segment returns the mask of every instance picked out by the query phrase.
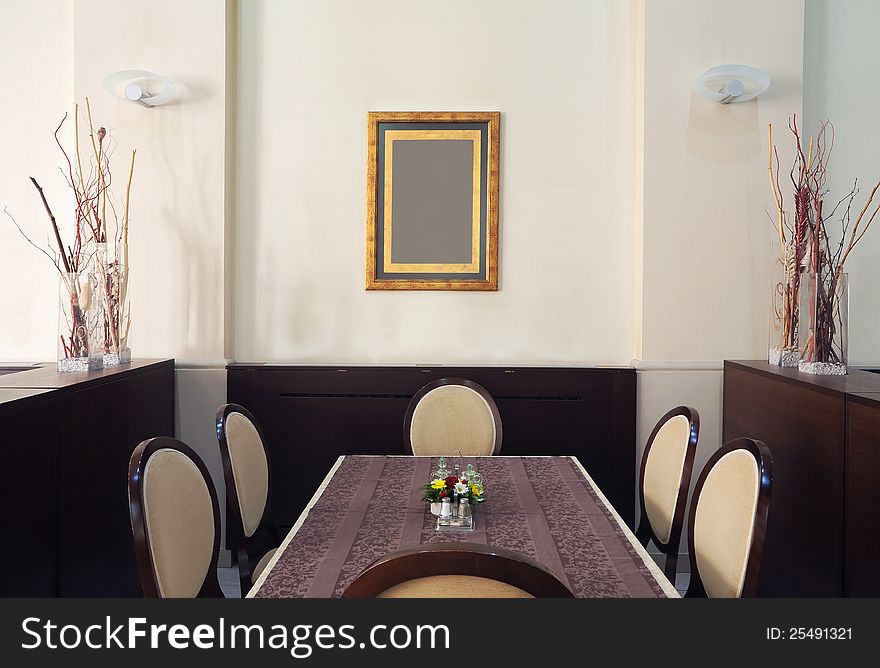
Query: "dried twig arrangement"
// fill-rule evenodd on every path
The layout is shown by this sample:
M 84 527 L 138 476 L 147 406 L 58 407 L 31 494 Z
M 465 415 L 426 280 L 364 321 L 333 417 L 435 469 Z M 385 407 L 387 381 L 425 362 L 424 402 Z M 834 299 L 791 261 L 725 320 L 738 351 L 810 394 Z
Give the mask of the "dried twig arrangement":
M 782 320 L 784 346 L 796 352 L 801 370 L 813 370 L 810 365 L 818 364 L 836 368 L 832 373 L 845 373 L 846 358 L 845 343 L 841 341 L 846 324 L 840 301 L 845 285 L 845 264 L 850 254 L 864 236 L 880 210 L 880 203 L 875 204 L 875 197 L 880 186 L 880 181 L 872 189 L 863 207 L 853 221 L 853 206 L 860 191 L 856 180 L 850 191 L 827 212 L 825 205 L 829 192 L 826 186 L 828 167 L 834 142 L 834 129 L 830 122 L 822 122 L 815 138 L 810 137 L 805 154 L 803 138 L 794 117 L 789 126 L 796 145 L 796 157 L 789 176 L 793 189 L 793 210 L 790 214 L 785 209 L 780 177 L 778 152 L 772 141 L 772 125 L 768 129 L 768 173 L 777 210 L 776 230 L 783 253 L 784 277 L 777 290 L 782 304 L 777 316 Z M 828 220 L 839 220 L 840 233 L 835 243 L 829 235 L 826 225 Z M 802 295 L 805 275 L 810 275 L 810 289 Z M 799 313 L 805 303 L 809 313 Z
M 798 314 L 800 279 L 809 247 L 808 242 L 815 214 L 810 188 L 819 183 L 824 184 L 830 147 L 826 147 L 824 134 L 816 144 L 811 138 L 806 154 L 802 146 L 795 116 L 788 125 L 797 145 L 796 156 L 789 173 L 789 179 L 793 187 L 793 211 L 786 211 L 786 203 L 780 175 L 781 171 L 778 149 L 773 142 L 773 124 L 768 124 L 768 176 L 776 210 L 775 229 L 778 239 L 779 256 L 776 261 L 781 268 L 781 276 L 773 286 L 772 303 L 772 317 L 780 332 L 780 339 L 770 351 L 771 362 L 787 366 L 796 366 L 798 358 Z
M 70 299 L 70 334 L 61 333 L 61 344 L 67 358 L 89 357 L 87 331 L 89 327 L 84 314 L 93 297 L 89 281 L 79 281 L 80 274 L 89 270 L 92 263 L 102 289 L 94 296 L 101 299 L 103 308 L 104 352 L 120 355 L 126 350 L 131 318 L 128 297 L 128 235 L 131 187 L 136 151 L 132 152 L 121 219 L 118 214 L 118 205 L 111 191 L 112 178 L 110 164 L 114 145 L 105 127 L 94 128 L 89 100 L 85 99 L 90 151 L 84 162 L 80 146 L 79 105 L 74 110 L 74 148 L 72 158 L 60 140 L 59 134 L 67 119 L 66 113 L 54 133 L 55 142 L 62 154 L 65 164 L 62 173 L 74 196 L 73 235 L 71 243 L 65 244 L 58 223 L 42 188 L 35 178 L 29 179 L 39 194 L 50 223 L 55 243 L 44 248 L 34 243 L 8 211 L 4 211 L 25 239 L 48 257 L 59 273 Z

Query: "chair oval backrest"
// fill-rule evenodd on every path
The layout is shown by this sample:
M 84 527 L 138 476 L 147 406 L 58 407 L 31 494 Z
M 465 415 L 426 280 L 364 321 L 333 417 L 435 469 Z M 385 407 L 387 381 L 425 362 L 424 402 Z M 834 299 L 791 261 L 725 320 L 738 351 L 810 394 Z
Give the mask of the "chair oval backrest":
M 156 438 L 143 442 L 132 454 L 129 473 L 129 497 L 136 551 L 145 595 L 167 598 L 190 598 L 200 594 L 219 595 L 215 569 L 219 550 L 219 511 L 213 484 L 203 463 L 187 445 L 170 438 Z
M 269 487 L 269 469 L 264 444 L 256 427 L 249 417 L 238 411 L 232 411 L 227 414 L 225 420 L 225 433 L 231 467 L 245 536 L 250 538 L 258 528 L 266 507 Z
M 219 407 L 215 415 L 215 430 L 218 442 L 226 489 L 227 531 L 227 543 L 233 552 L 233 557 L 238 566 L 241 591 L 247 592 L 280 543 L 278 531 L 271 515 L 271 490 L 272 484 L 271 459 L 263 432 L 256 418 L 240 404 L 230 403 Z
M 666 546 L 672 538 L 677 540 L 679 536 L 671 536 L 675 520 L 679 521 L 678 531 L 683 517 L 694 455 L 696 448 L 699 425 L 697 411 L 679 406 L 662 418 L 654 435 L 647 445 L 642 468 L 641 490 L 643 507 L 656 540 Z M 678 544 L 673 548 L 678 551 Z
M 464 456 L 485 456 L 499 453 L 501 444 L 502 434 L 500 415 L 493 399 L 483 387 L 468 380 L 457 378 L 446 378 L 430 383 L 419 390 L 409 404 L 405 421 L 405 440 L 412 454 L 422 456 L 439 456 L 450 455 L 458 451 Z
M 346 598 L 572 598 L 569 587 L 542 565 L 519 553 L 474 543 L 435 543 L 396 551 L 376 560 L 356 577 L 342 594 Z
M 737 439 L 722 447 L 710 458 L 698 481 L 691 507 L 691 524 L 689 530 L 692 570 L 696 571 L 696 582 L 691 585 L 698 595 L 726 598 L 755 595 L 763 547 L 772 478 L 772 459 L 769 451 L 763 443 L 749 439 Z

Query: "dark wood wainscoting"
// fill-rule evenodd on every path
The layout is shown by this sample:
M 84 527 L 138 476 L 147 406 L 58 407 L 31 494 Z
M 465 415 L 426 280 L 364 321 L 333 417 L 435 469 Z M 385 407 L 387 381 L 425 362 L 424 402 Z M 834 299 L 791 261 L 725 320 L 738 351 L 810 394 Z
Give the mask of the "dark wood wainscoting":
M 130 454 L 140 441 L 153 436 L 174 435 L 174 361 L 135 361 L 131 364 L 86 374 L 57 374 L 54 365 L 0 376 L 0 441 L 4 464 L 0 469 L 0 534 L 4 545 L 0 553 L 0 596 L 141 596 L 134 556 L 127 498 L 127 473 Z
M 880 375 L 854 369 L 845 377 L 813 376 L 759 362 L 727 362 L 724 367 L 723 441 L 743 436 L 764 440 L 772 452 L 774 476 L 759 594 L 765 596 L 833 596 L 880 594 L 880 570 L 876 568 L 880 537 L 880 449 L 880 403 L 867 395 L 855 405 L 858 392 L 880 392 Z
M 238 363 L 228 366 L 228 401 L 244 405 L 256 416 L 266 434 L 273 470 L 272 509 L 281 526 L 292 526 L 339 454 L 404 454 L 403 424 L 406 407 L 418 388 L 442 377 L 463 377 L 483 385 L 497 402 L 504 430 L 501 455 L 576 455 L 624 519 L 631 525 L 634 521 L 635 475 L 636 376 L 632 368 L 460 367 L 444 366 L 288 366 Z

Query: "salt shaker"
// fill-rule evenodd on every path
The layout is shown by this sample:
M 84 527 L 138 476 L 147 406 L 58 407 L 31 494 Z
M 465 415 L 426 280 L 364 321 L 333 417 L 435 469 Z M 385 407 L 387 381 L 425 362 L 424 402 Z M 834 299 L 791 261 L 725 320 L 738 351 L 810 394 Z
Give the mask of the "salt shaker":
M 440 518 L 448 518 L 452 516 L 452 506 L 451 501 L 448 497 L 444 497 L 441 501 Z

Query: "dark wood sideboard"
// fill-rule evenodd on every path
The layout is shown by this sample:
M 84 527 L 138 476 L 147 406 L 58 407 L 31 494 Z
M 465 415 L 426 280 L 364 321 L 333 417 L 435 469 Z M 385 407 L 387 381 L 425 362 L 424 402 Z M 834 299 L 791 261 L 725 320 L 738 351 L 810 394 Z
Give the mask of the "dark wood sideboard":
M 502 455 L 574 455 L 579 459 L 627 523 L 633 526 L 635 507 L 636 372 L 631 368 L 579 367 L 575 368 L 468 366 L 293 366 L 237 363 L 227 367 L 228 401 L 243 405 L 255 415 L 266 435 L 273 472 L 272 511 L 281 526 L 291 526 L 340 454 L 404 454 L 403 424 L 405 411 L 412 396 L 425 384 L 443 377 L 463 377 L 483 385 L 496 400 L 503 425 Z
M 130 364 L 88 373 L 59 374 L 52 364 L 0 376 L 0 447 L 4 461 L 0 469 L 0 596 L 141 596 L 134 556 L 127 498 L 127 471 L 130 454 L 139 442 L 152 436 L 174 435 L 174 360 L 135 360 Z
M 813 376 L 769 365 L 762 361 L 726 361 L 724 365 L 723 411 L 723 441 L 746 435 L 766 442 L 773 455 L 773 486 L 759 593 L 766 596 L 880 596 L 880 570 L 877 566 L 880 549 L 880 374 L 854 369 L 846 376 Z

